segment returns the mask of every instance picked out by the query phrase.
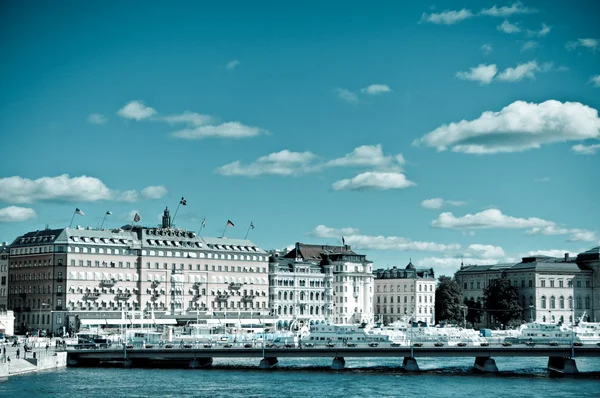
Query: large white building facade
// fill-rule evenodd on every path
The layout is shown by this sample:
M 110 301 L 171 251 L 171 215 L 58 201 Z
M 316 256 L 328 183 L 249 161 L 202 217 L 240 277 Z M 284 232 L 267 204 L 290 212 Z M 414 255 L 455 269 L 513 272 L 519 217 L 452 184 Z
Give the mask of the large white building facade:
M 504 277 L 508 278 L 519 293 L 523 322 L 533 320 L 540 322 L 561 322 L 570 324 L 585 315 L 585 320 L 600 320 L 599 270 L 600 266 L 598 255 L 599 248 L 594 248 L 575 257 L 556 258 L 543 256 L 524 257 L 518 264 L 508 264 L 463 266 L 454 276 L 462 289 L 464 298 L 483 303 L 484 291 L 492 280 Z M 481 321 L 488 326 L 495 325 L 493 314 L 487 314 Z
M 6 242 L 0 243 L 0 311 L 6 311 L 8 303 L 8 270 L 9 264 L 8 260 L 9 252 L 9 248 Z
M 373 318 L 373 279 L 371 262 L 367 260 L 365 255 L 358 254 L 352 251 L 350 246 L 333 246 L 296 243 L 295 247 L 283 256 L 272 259 L 270 271 L 270 305 L 273 314 L 284 323 L 315 321 L 338 323 L 354 323 L 371 322 Z
M 249 240 L 198 237 L 196 233 L 171 227 L 169 211 L 165 209 L 162 225 L 158 227 L 133 226 L 114 230 L 82 228 L 68 228 L 30 232 L 19 237 L 11 244 L 9 255 L 9 286 L 8 307 L 15 311 L 16 327 L 22 330 L 42 328 L 54 333 L 60 333 L 96 319 L 119 319 L 127 312 L 134 312 L 158 319 L 179 319 L 205 317 L 226 317 L 249 318 L 268 314 L 268 254 Z
M 434 324 L 435 318 L 435 278 L 433 269 L 416 269 L 411 261 L 405 268 L 378 269 L 374 271 L 375 281 L 375 291 L 374 295 L 375 305 L 375 319 L 386 324 L 405 319 L 414 322 L 420 322 L 428 324 Z

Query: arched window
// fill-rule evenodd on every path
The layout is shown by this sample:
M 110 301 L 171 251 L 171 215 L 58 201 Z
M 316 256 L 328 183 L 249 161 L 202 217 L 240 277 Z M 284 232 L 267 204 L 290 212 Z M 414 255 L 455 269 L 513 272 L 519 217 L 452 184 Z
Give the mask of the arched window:
M 576 303 L 577 309 L 582 309 L 582 301 L 581 297 L 577 297 L 576 299 Z
M 301 292 L 300 295 L 300 300 L 303 301 L 304 301 L 304 292 Z
M 287 300 L 288 294 L 287 296 L 287 292 L 284 292 L 284 300 Z
M 555 307 L 555 297 L 553 296 L 551 296 L 550 301 L 550 309 L 554 309 Z
M 546 308 L 546 298 L 547 297 L 543 296 L 541 298 L 541 308 L 544 309 Z
M 586 296 L 585 301 L 585 307 L 586 309 L 590 309 L 591 307 L 591 301 L 589 296 Z
M 562 296 L 560 296 L 559 301 L 559 307 L 560 309 L 564 309 L 564 297 Z
M 280 292 L 282 291 L 278 292 L 278 299 L 281 300 L 282 300 L 282 292 Z
M 314 295 L 312 291 L 310 294 L 310 300 L 313 301 L 314 299 Z M 312 315 L 312 312 L 311 313 Z

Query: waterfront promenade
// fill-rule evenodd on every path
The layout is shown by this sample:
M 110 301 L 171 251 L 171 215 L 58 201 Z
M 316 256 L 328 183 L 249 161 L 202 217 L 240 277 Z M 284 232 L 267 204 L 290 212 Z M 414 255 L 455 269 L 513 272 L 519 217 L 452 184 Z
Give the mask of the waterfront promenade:
M 67 358 L 67 354 L 65 350 L 58 350 L 54 347 L 50 347 L 47 351 L 44 347 L 35 347 L 29 352 L 25 352 L 22 344 L 18 347 L 13 347 L 9 344 L 0 347 L 0 373 L 0 377 L 6 377 L 14 375 L 30 373 L 44 370 L 57 369 L 55 368 L 66 367 Z M 17 348 L 19 351 L 19 355 L 17 359 Z M 6 347 L 6 353 L 2 352 Z

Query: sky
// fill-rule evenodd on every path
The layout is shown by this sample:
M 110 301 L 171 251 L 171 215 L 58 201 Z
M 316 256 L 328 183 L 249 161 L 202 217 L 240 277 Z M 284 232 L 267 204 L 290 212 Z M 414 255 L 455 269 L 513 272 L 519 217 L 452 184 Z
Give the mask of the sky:
M 0 6 L 0 149 L 0 241 L 10 242 L 24 232 L 74 225 L 115 228 L 130 223 L 138 212 L 142 225 L 156 226 L 167 206 L 177 227 L 220 238 L 228 219 L 235 225 L 225 231 L 228 238 L 248 238 L 266 250 L 284 248 L 298 242 L 350 246 L 382 269 L 412 263 L 449 276 L 464 264 L 515 262 L 525 255 L 572 255 L 599 245 L 600 97 L 600 5 L 594 1 L 475 1 L 362 2 L 262 1 L 185 2 L 47 1 L 2 2 Z

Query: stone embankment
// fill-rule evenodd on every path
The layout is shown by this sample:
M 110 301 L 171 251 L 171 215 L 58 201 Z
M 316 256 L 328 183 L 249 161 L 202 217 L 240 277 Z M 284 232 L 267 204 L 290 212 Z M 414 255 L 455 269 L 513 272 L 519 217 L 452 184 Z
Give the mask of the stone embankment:
M 43 349 L 36 349 L 32 352 L 24 353 L 23 346 L 19 347 L 19 354 L 17 358 L 17 347 L 0 347 L 0 377 L 4 377 L 40 371 L 44 370 L 48 370 L 66 367 L 67 355 L 66 351 L 56 351 L 52 349 L 47 350 Z

